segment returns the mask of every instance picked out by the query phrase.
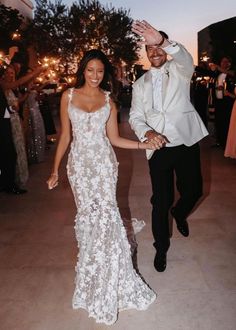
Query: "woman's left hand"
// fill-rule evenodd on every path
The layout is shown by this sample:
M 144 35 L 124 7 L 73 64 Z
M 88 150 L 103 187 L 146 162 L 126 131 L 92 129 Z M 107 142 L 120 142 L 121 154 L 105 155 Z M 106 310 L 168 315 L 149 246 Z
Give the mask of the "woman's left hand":
M 50 190 L 54 189 L 58 184 L 59 183 L 58 178 L 58 174 L 52 173 L 48 180 L 47 179 L 48 189 Z

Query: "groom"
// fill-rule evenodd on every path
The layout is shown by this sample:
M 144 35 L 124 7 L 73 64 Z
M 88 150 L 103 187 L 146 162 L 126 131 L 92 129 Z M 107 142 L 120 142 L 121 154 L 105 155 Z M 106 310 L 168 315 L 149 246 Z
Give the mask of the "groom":
M 181 44 L 169 41 L 166 34 L 158 31 L 145 21 L 136 21 L 133 25 L 133 31 L 145 40 L 147 56 L 151 64 L 151 69 L 136 81 L 133 86 L 132 103 L 130 114 L 130 125 L 140 140 L 151 142 L 158 150 L 154 151 L 150 150 L 146 152 L 149 164 L 153 195 L 151 199 L 152 207 L 152 229 L 156 254 L 154 261 L 154 267 L 159 272 L 163 272 L 166 268 L 166 257 L 170 242 L 169 225 L 168 216 L 170 211 L 176 222 L 178 231 L 186 238 L 189 234 L 187 217 L 202 194 L 202 181 L 200 161 L 200 152 L 198 142 L 208 134 L 206 129 L 198 114 L 190 102 L 189 92 L 191 79 L 194 69 L 192 57 Z M 174 207 L 174 174 L 176 178 L 176 186 L 180 196 Z M 167 55 L 171 55 L 171 60 L 167 60 Z

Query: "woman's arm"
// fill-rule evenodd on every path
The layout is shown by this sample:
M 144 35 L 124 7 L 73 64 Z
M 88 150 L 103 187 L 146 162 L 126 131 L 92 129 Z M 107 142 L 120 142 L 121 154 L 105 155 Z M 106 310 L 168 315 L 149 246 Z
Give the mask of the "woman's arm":
M 106 127 L 107 131 L 107 135 L 112 145 L 116 146 L 117 147 L 128 149 L 149 149 L 154 150 L 158 148 L 157 146 L 153 145 L 153 143 L 141 142 L 128 139 L 120 137 L 118 128 L 117 119 L 117 110 L 115 105 L 111 100 L 111 112 Z
M 41 72 L 45 70 L 45 68 L 41 67 L 37 67 L 35 70 L 16 80 L 17 81 L 10 82 L 6 82 L 2 81 L 1 85 L 4 90 L 11 89 L 15 90 L 14 89 L 22 85 L 23 85 L 32 79 L 38 76 Z
M 54 160 L 54 162 L 51 175 L 47 182 L 49 190 L 55 187 L 58 183 L 58 172 L 61 161 L 68 147 L 70 140 L 70 122 L 67 109 L 68 107 L 68 91 L 67 91 L 63 93 L 61 100 L 60 110 L 61 126 L 61 132 L 56 152 Z
M 22 102 L 26 102 L 25 101 L 29 96 L 29 91 L 27 91 L 23 94 L 20 93 L 18 97 L 18 100 L 19 104 L 24 103 Z

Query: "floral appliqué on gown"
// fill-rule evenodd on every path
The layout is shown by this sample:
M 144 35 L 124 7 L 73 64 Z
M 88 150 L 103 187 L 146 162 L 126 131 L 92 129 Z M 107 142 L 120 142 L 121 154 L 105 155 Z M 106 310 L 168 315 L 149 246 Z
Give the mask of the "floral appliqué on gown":
M 68 114 L 72 125 L 73 138 L 67 164 L 67 172 L 77 208 L 77 213 L 75 221 L 75 231 L 79 249 L 78 262 L 75 268 L 76 272 L 75 287 L 72 304 L 74 309 L 81 308 L 86 309 L 91 317 L 95 318 L 96 322 L 110 325 L 117 321 L 118 311 L 132 308 L 140 310 L 145 310 L 156 299 L 156 295 L 133 269 L 130 247 L 116 201 L 116 189 L 118 170 L 118 163 L 114 152 L 109 140 L 106 135 L 106 123 L 110 114 L 109 92 L 105 92 L 105 105 L 94 112 L 86 112 L 73 104 L 73 89 L 69 90 Z

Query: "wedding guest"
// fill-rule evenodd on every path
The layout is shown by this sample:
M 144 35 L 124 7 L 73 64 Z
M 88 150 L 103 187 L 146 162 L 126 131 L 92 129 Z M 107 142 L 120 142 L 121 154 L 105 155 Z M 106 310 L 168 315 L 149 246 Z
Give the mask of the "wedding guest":
M 236 100 L 235 100 L 231 114 L 230 123 L 227 138 L 225 150 L 224 155 L 225 157 L 229 157 L 235 159 L 236 159 Z M 234 94 L 235 99 L 236 97 L 236 89 L 235 87 Z
M 11 111 L 8 105 L 7 100 L 1 86 L 0 87 L 0 189 L 9 193 L 20 194 L 24 192 L 16 186 L 15 179 L 16 157 L 16 153 L 14 143 L 12 138 L 12 134 L 10 120 L 10 113 Z
M 11 109 L 11 113 L 10 118 L 12 134 L 16 152 L 17 153 L 16 168 L 16 175 L 15 179 L 17 186 L 21 188 L 21 189 L 25 189 L 26 185 L 29 175 L 28 168 L 28 164 L 26 152 L 25 145 L 24 135 L 19 114 L 19 101 L 12 89 L 8 88 L 4 91 L 9 106 Z M 15 71 L 13 67 L 9 66 L 6 70 L 4 76 L 5 82 L 10 83 L 15 81 Z
M 49 100 L 50 96 L 48 95 L 42 91 L 41 92 L 39 96 L 39 107 L 44 123 L 45 130 L 46 134 L 46 143 L 49 144 L 49 145 L 54 143 L 51 137 L 57 133 L 55 125 L 53 118 Z
M 209 99 L 208 91 L 209 93 L 208 86 L 208 81 L 205 76 L 208 76 L 208 71 L 207 66 L 205 62 L 201 62 L 195 69 L 193 77 L 192 89 L 192 94 L 193 104 L 195 108 L 200 116 L 203 122 L 206 127 L 208 126 L 208 114 L 207 116 L 208 108 L 208 97 Z
M 225 56 L 221 58 L 219 66 L 217 66 L 217 74 L 215 90 L 215 96 L 216 94 L 215 103 L 215 123 L 217 143 L 223 148 L 225 148 L 226 142 L 229 126 L 231 114 L 235 97 L 234 91 L 235 85 L 235 75 L 231 68 L 231 64 L 232 62 L 230 58 Z
M 148 58 L 151 64 L 151 69 L 135 82 L 133 86 L 132 104 L 130 114 L 130 123 L 140 141 L 147 141 L 160 150 L 147 150 L 153 193 L 151 200 L 152 206 L 152 228 L 156 253 L 154 261 L 154 267 L 158 272 L 162 272 L 166 269 L 167 259 L 167 254 L 170 244 L 169 210 L 176 221 L 178 231 L 185 237 L 189 236 L 189 229 L 187 218 L 202 194 L 202 180 L 200 160 L 200 150 L 198 142 L 205 137 L 208 133 L 200 117 L 190 102 L 190 83 L 194 69 L 192 57 L 181 44 L 169 41 L 163 33 L 157 30 L 145 21 L 136 21 L 133 25 L 133 31 L 144 39 Z M 174 175 L 176 175 L 176 186 L 180 196 L 174 206 Z M 166 59 L 168 55 L 172 56 L 171 60 Z
M 44 159 L 46 143 L 46 134 L 43 120 L 39 109 L 38 96 L 38 91 L 33 81 L 28 84 L 27 89 L 29 94 L 26 101 L 26 104 L 29 109 L 29 140 L 27 144 L 27 148 L 28 158 L 29 163 L 38 163 L 43 161 Z
M 14 94 L 13 90 L 24 84 L 34 78 L 45 69 L 41 67 L 37 68 L 33 71 L 18 79 L 15 78 L 15 72 L 14 68 L 10 65 L 6 69 L 0 80 L 0 85 L 6 97 L 9 106 L 11 110 L 10 117 L 11 127 L 14 144 L 17 156 L 16 161 L 16 172 L 15 181 L 19 188 L 25 191 L 25 186 L 28 179 L 28 165 L 25 147 L 25 143 L 20 119 L 18 111 L 19 111 L 19 101 L 15 94 Z

